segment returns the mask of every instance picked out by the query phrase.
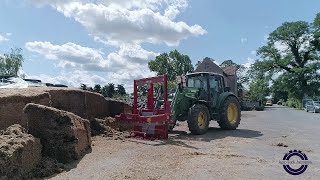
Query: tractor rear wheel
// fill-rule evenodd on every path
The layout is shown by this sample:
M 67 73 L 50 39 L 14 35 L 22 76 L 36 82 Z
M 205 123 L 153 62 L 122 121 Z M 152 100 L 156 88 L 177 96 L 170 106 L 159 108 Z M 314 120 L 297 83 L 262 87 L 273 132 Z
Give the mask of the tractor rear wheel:
M 194 134 L 199 135 L 204 134 L 207 132 L 209 125 L 210 118 L 208 109 L 205 105 L 199 104 L 195 104 L 190 108 L 187 123 L 188 121 L 188 126 L 191 133 Z
M 227 97 L 220 111 L 220 120 L 218 121 L 219 125 L 222 129 L 233 130 L 237 128 L 240 123 L 241 116 L 240 105 L 236 97 L 232 96 L 228 96 L 230 97 Z

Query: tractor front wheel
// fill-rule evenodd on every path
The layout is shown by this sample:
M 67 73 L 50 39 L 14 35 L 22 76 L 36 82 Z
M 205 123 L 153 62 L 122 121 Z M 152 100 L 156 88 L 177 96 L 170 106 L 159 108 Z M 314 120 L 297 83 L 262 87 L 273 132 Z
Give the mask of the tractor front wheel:
M 188 121 L 188 126 L 191 133 L 194 134 L 199 135 L 204 134 L 207 132 L 209 125 L 210 118 L 209 116 L 209 112 L 208 108 L 204 105 L 200 104 L 195 104 L 190 108 L 187 123 Z
M 240 123 L 241 116 L 240 105 L 236 97 L 230 96 L 231 97 L 227 97 L 222 107 L 221 106 L 220 116 L 220 120 L 218 121 L 219 125 L 222 129 L 233 130 L 237 128 Z

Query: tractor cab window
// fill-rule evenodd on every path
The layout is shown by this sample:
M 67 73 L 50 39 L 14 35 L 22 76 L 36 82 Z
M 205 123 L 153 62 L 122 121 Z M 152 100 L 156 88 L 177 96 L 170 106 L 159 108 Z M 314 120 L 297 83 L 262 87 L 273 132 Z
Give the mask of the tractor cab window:
M 209 80 L 210 89 L 217 92 L 221 92 L 223 88 L 223 82 L 220 76 L 211 76 L 210 75 Z
M 219 82 L 217 81 L 213 78 L 209 78 L 209 84 L 211 89 L 217 91 L 218 93 L 219 86 Z
M 196 88 L 200 88 L 207 89 L 207 84 L 206 77 L 200 76 L 196 76 L 192 77 L 193 76 L 189 77 L 188 76 L 187 87 Z
M 224 85 L 223 78 L 220 76 L 215 76 L 216 81 L 218 81 L 218 91 L 221 92 L 223 91 Z

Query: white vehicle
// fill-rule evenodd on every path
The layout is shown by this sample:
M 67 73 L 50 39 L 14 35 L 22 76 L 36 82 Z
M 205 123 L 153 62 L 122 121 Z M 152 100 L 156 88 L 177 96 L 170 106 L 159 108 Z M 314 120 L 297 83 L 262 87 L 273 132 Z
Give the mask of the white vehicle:
M 311 111 L 309 112 L 315 112 L 313 113 L 320 112 L 320 101 L 308 101 L 305 106 L 305 111 L 307 112 Z

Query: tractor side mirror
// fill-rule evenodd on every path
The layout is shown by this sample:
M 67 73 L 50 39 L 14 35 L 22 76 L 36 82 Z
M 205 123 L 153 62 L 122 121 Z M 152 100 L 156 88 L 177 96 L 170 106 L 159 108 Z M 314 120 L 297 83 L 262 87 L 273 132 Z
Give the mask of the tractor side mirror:
M 231 90 L 231 88 L 229 87 L 225 87 L 224 90 L 224 92 L 230 92 Z

